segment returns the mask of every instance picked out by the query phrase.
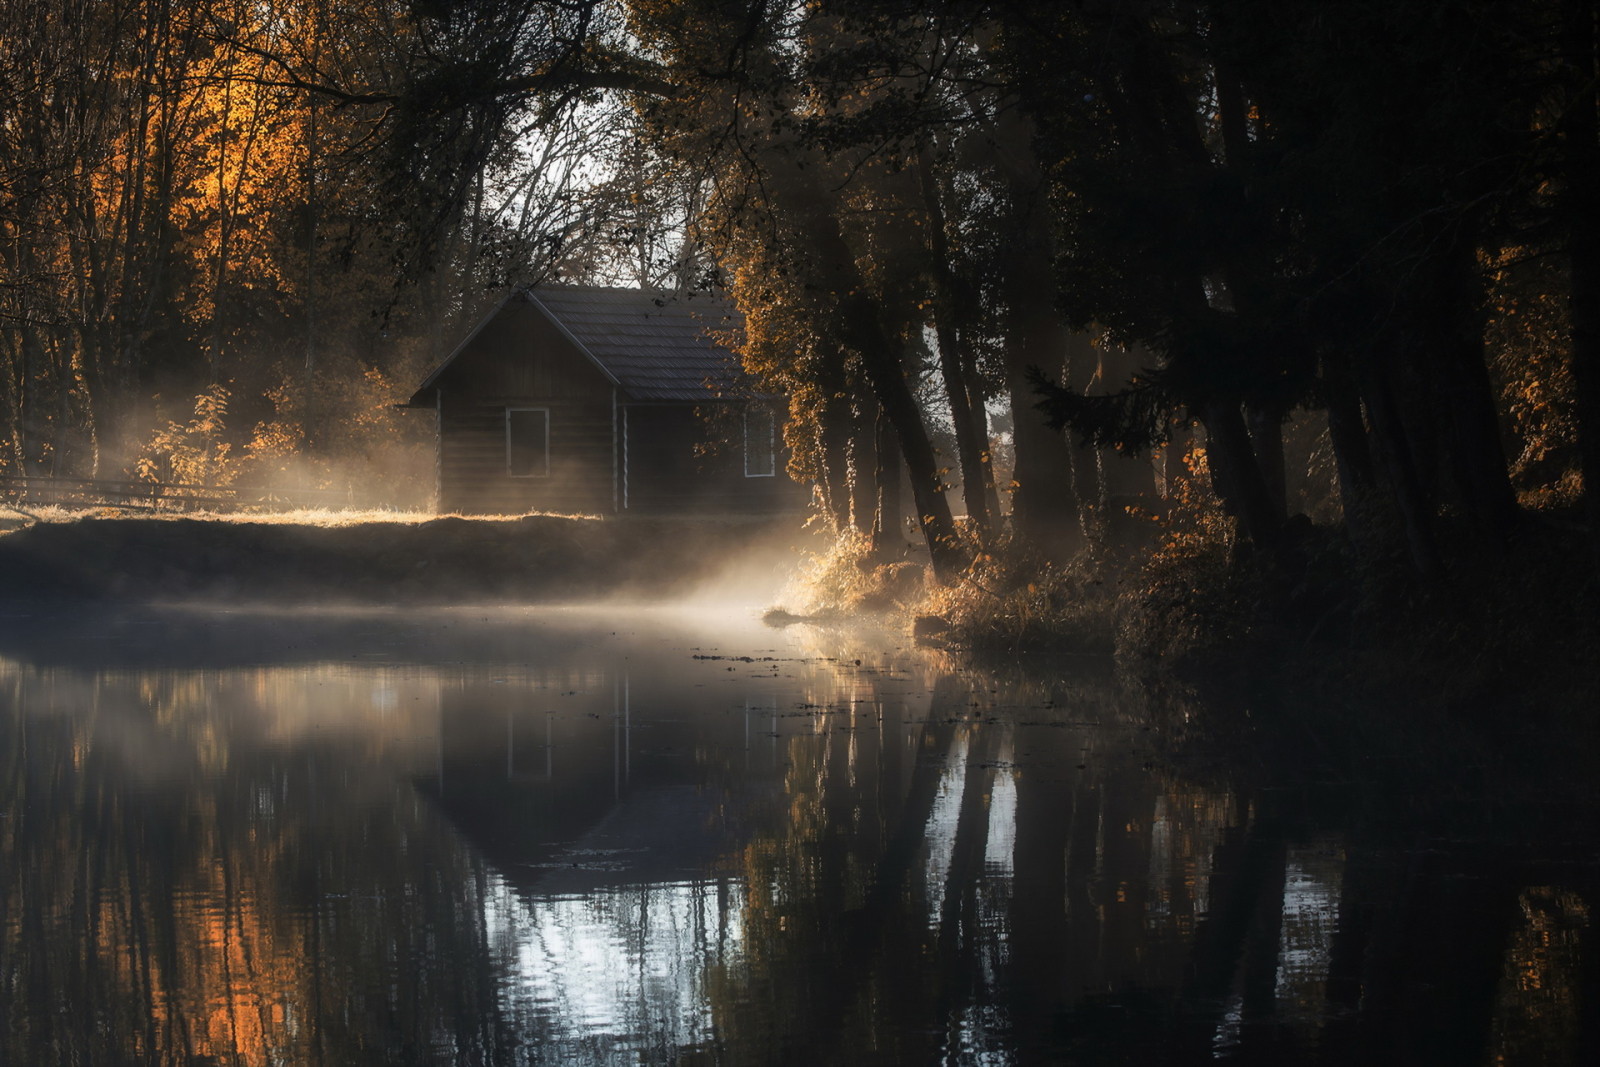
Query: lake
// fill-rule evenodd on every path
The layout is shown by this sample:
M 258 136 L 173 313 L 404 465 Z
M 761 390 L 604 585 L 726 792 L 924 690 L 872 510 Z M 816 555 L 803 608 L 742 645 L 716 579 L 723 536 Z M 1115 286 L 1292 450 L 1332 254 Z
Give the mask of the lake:
M 1589 833 L 1546 834 L 1537 842 L 1437 820 L 1391 787 L 1192 756 L 1183 739 L 1199 711 L 1141 696 L 1093 658 L 980 671 L 892 634 L 767 627 L 747 612 L 614 608 L 405 613 L 163 611 L 6 621 L 0 666 L 0 1064 L 463 1064 L 1586 1063 L 1596 1046 L 1595 855 Z

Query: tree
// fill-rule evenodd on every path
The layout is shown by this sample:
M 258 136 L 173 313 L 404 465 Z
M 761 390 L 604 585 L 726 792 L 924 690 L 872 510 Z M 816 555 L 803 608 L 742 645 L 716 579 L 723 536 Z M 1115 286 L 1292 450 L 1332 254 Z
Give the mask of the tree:
M 1508 211 L 1531 194 L 1527 177 L 1532 109 L 1517 42 L 1527 38 L 1524 15 L 1498 6 L 1465 2 L 1453 5 L 1185 3 L 1020 13 L 1010 20 L 1013 62 L 1041 131 L 1060 210 L 1062 296 L 1078 322 L 1101 322 L 1120 340 L 1148 345 L 1160 363 L 1123 392 L 1096 402 L 1050 390 L 1055 418 L 1098 440 L 1141 448 L 1157 440 L 1174 414 L 1203 423 L 1217 491 L 1257 545 L 1271 549 L 1282 537 L 1281 449 L 1275 428 L 1293 406 L 1326 405 L 1341 470 L 1352 489 L 1380 491 L 1402 520 L 1413 560 L 1424 574 L 1438 570 L 1438 508 L 1455 507 L 1492 543 L 1504 538 L 1516 520 L 1483 345 L 1481 254 L 1502 239 Z
M 635 4 L 633 29 L 676 87 L 674 94 L 641 101 L 646 120 L 665 150 L 680 160 L 709 160 L 707 217 L 700 230 L 740 282 L 734 290 L 755 330 L 767 321 L 756 302 L 777 287 L 761 285 L 761 279 L 796 279 L 786 292 L 803 300 L 808 337 L 796 339 L 795 352 L 808 354 L 810 367 L 840 385 L 847 377 L 836 361 L 846 354 L 890 427 L 907 466 L 912 496 L 936 572 L 948 578 L 964 561 L 928 429 L 909 383 L 911 343 L 907 300 L 904 228 L 900 200 L 908 186 L 883 173 L 870 155 L 846 153 L 811 118 L 811 101 L 836 90 L 813 77 L 812 64 L 824 64 L 840 29 L 826 17 L 757 2 L 745 5 Z M 838 97 L 847 114 L 871 105 L 866 99 Z M 778 372 L 791 377 L 806 364 L 792 361 Z M 874 183 L 858 178 L 862 168 L 873 170 Z

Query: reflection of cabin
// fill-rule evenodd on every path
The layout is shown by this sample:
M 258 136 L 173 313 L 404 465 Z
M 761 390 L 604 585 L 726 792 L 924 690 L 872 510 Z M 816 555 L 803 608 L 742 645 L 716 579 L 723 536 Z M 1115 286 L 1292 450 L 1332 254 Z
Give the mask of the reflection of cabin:
M 713 870 L 724 857 L 739 855 L 747 843 L 748 822 L 727 813 L 752 808 L 780 789 L 787 763 L 775 747 L 751 760 L 749 735 L 752 715 L 765 727 L 765 706 L 752 711 L 746 690 L 746 715 L 703 716 L 687 678 L 706 679 L 720 667 L 645 652 L 632 690 L 624 667 L 595 663 L 593 630 L 539 629 L 539 638 L 553 640 L 548 663 L 568 662 L 571 668 L 530 666 L 526 684 L 468 680 L 440 691 L 438 754 L 415 780 L 466 838 L 513 883 L 545 892 L 573 894 L 608 885 L 677 881 L 685 870 Z M 642 695 L 649 710 L 642 720 L 635 718 L 629 691 Z M 694 777 L 723 759 L 715 787 Z M 692 765 L 677 754 L 703 750 Z
M 438 442 L 438 507 L 441 512 L 517 514 L 533 511 L 614 514 L 765 514 L 798 509 L 804 495 L 784 474 L 777 398 L 758 394 L 743 376 L 735 355 L 716 338 L 740 324 L 728 304 L 704 294 L 677 295 L 632 289 L 545 285 L 510 294 L 421 385 L 405 406 L 436 411 Z

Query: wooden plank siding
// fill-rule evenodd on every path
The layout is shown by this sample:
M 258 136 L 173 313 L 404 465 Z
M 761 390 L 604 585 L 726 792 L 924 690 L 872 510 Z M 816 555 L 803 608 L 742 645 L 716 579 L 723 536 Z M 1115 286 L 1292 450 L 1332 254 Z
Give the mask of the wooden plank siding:
M 798 487 L 779 471 L 775 477 L 745 477 L 743 440 L 715 441 L 713 432 L 692 405 L 632 405 L 624 408 L 623 437 L 625 448 L 624 479 L 624 512 L 643 514 L 759 514 L 796 509 Z
M 439 511 L 467 514 L 521 514 L 531 511 L 570 513 L 608 513 L 614 510 L 612 425 L 613 389 L 545 316 L 526 304 L 512 304 L 487 323 L 457 361 L 450 384 L 441 386 Z M 506 438 L 506 410 L 512 408 L 544 409 L 549 413 L 549 471 L 544 476 L 514 477 L 509 473 Z M 470 395 L 456 400 L 450 387 L 470 385 Z
M 440 469 L 440 512 L 470 514 L 522 514 L 533 510 L 566 513 L 607 513 L 613 510 L 611 405 L 602 403 L 529 399 L 491 404 L 441 404 Z M 514 477 L 508 472 L 506 408 L 543 408 L 549 412 L 549 468 L 544 476 Z

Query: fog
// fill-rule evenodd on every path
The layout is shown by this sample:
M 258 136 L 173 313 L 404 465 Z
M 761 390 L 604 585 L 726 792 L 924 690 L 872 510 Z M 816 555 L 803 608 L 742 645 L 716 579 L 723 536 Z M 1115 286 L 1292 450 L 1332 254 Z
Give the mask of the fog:
M 541 515 L 514 518 L 410 517 L 344 519 L 335 512 L 321 522 L 287 522 L 251 516 L 146 518 L 91 517 L 75 521 L 38 523 L 0 538 L 0 575 L 11 600 L 20 603 L 97 603 L 281 608 L 563 604 L 679 603 L 699 606 L 770 607 L 810 544 L 808 533 L 793 523 L 581 518 Z

